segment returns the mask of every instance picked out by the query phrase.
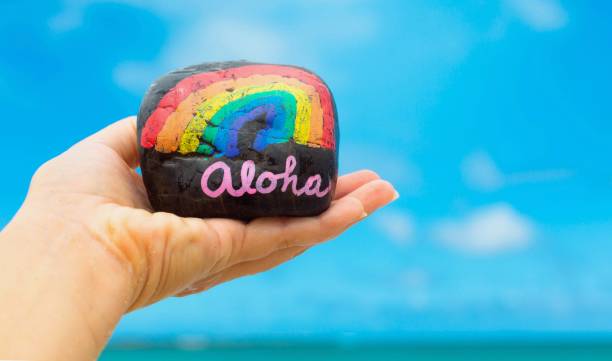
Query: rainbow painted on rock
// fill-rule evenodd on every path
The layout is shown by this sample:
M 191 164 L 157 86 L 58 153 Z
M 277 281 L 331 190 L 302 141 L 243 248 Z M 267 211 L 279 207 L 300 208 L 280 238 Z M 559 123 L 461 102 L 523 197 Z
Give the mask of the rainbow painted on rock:
M 240 130 L 248 123 L 255 120 L 265 120 L 265 126 L 257 131 L 251 148 L 261 152 L 270 144 L 292 142 L 314 148 L 335 149 L 335 115 L 332 97 L 328 88 L 316 75 L 300 68 L 278 65 L 250 64 L 217 71 L 198 73 L 182 79 L 161 98 L 155 109 L 147 119 L 142 131 L 140 142 L 143 148 L 153 148 L 162 153 L 196 154 L 234 157 L 239 154 L 238 141 Z

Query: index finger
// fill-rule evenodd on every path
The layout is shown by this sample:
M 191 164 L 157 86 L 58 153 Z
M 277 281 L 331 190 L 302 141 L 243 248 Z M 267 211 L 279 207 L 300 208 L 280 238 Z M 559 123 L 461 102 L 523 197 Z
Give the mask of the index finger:
M 345 196 L 353 191 L 357 189 L 361 186 L 369 182 L 380 178 L 376 172 L 369 170 L 365 169 L 344 175 L 343 175 L 338 178 L 336 190 L 334 196 L 335 200 L 339 199 Z
M 221 242 L 225 252 L 221 252 L 222 256 L 214 272 L 241 262 L 258 259 L 266 256 L 277 250 L 297 246 L 307 246 L 316 244 L 335 237 L 377 209 L 392 201 L 396 196 L 396 192 L 389 182 L 381 180 L 375 180 L 363 185 L 339 200 L 334 201 L 329 209 L 317 217 L 303 217 L 289 218 L 285 217 L 263 218 L 257 219 L 241 227 L 239 236 L 234 232 L 227 233 L 226 220 L 216 219 L 207 220 L 208 224 L 219 231 L 216 232 L 226 235 Z

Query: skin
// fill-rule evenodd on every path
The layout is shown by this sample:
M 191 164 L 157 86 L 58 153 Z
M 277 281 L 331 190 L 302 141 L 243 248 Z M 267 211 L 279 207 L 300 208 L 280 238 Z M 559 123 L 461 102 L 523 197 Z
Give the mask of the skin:
M 292 218 L 261 218 L 247 223 L 229 219 L 206 219 L 184 218 L 151 210 L 141 178 L 134 170 L 138 165 L 135 118 L 130 116 L 85 139 L 40 167 L 33 177 L 28 194 L 20 210 L 0 234 L 0 358 L 44 360 L 94 360 L 103 349 L 122 315 L 172 296 L 182 296 L 203 291 L 236 278 L 266 271 L 297 256 L 312 246 L 333 238 L 398 196 L 394 188 L 371 171 L 361 171 L 339 177 L 334 203 L 329 210 L 316 217 Z

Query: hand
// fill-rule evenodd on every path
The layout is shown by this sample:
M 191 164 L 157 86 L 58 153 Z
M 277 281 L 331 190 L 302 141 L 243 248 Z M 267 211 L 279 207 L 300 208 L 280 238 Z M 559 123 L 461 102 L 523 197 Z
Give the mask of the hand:
M 392 201 L 397 194 L 391 185 L 369 170 L 339 177 L 335 199 L 329 210 L 316 217 L 292 218 L 262 218 L 246 223 L 237 220 L 182 218 L 172 214 L 152 212 L 141 177 L 134 170 L 138 163 L 135 117 L 131 117 L 118 122 L 84 140 L 42 166 L 33 177 L 27 197 L 18 213 L 0 235 L 0 358 L 65 359 L 93 359 L 99 354 L 123 314 L 173 295 L 185 295 L 202 291 L 235 278 L 265 271 L 293 258 L 314 245 L 335 237 L 380 207 Z

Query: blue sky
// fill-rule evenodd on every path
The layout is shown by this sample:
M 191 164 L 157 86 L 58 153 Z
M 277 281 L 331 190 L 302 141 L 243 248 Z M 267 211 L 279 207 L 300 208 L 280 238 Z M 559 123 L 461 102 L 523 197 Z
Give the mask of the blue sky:
M 10 1 L 0 3 L 0 101 L 8 134 L 3 140 L 4 148 L 15 153 L 4 160 L 0 225 L 8 222 L 25 195 L 29 178 L 39 164 L 106 124 L 137 111 L 142 94 L 150 82 L 170 69 L 199 62 L 236 59 L 302 65 L 320 73 L 335 93 L 341 127 L 341 170 L 348 171 L 369 167 L 391 180 L 402 195 L 396 203 L 339 238 L 272 272 L 234 282 L 198 296 L 170 300 L 127 316 L 116 333 L 116 338 L 216 337 L 223 338 L 286 337 L 301 336 L 334 338 L 505 333 L 521 334 L 576 331 L 612 332 L 612 271 L 608 256 L 612 251 L 612 161 L 610 89 L 612 82 L 612 26 L 609 5 L 553 0 L 457 1 L 263 1 L 258 4 L 245 1 L 67 0 L 38 2 Z

